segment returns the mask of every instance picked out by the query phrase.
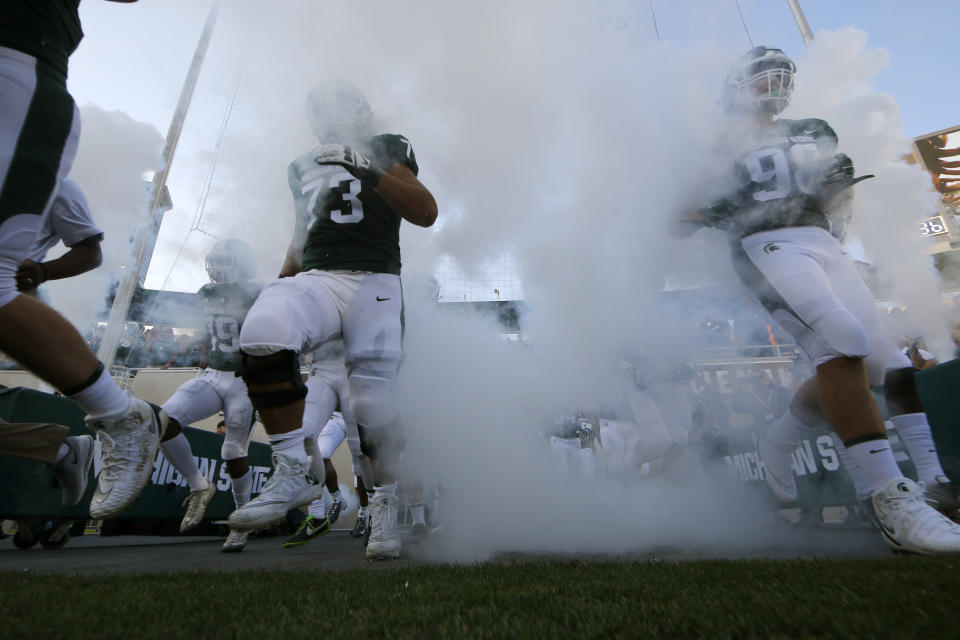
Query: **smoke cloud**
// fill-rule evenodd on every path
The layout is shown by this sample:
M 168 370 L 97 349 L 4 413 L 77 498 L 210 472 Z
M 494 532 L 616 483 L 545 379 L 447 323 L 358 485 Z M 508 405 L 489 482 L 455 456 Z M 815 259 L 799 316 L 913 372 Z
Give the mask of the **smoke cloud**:
M 493 319 L 468 317 L 409 292 L 405 359 L 397 387 L 409 433 L 409 465 L 420 470 L 427 486 L 441 486 L 449 545 L 441 548 L 444 559 L 474 559 L 505 551 L 635 551 L 676 544 L 753 549 L 770 533 L 756 524 L 769 510 L 764 497 L 716 482 L 717 472 L 685 458 L 673 478 L 631 483 L 598 482 L 563 476 L 551 466 L 544 426 L 560 414 L 595 405 L 597 398 L 610 393 L 617 355 L 627 349 L 640 352 L 650 372 L 665 372 L 694 357 L 690 337 L 661 305 L 663 285 L 687 287 L 735 282 L 721 233 L 706 230 L 683 242 L 668 238 L 664 229 L 671 214 L 708 203 L 718 184 L 721 160 L 713 146 L 722 128 L 717 106 L 721 79 L 742 49 L 729 45 L 691 43 L 683 50 L 665 49 L 655 37 L 647 5 L 614 0 L 586 3 L 535 0 L 517 4 L 501 0 L 464 6 L 443 1 L 347 3 L 288 0 L 267 13 L 253 0 L 237 0 L 224 6 L 214 43 L 216 60 L 232 62 L 215 73 L 236 75 L 243 125 L 227 131 L 219 151 L 229 203 L 205 221 L 213 235 L 251 240 L 266 276 L 277 272 L 292 228 L 293 208 L 286 181 L 288 162 L 315 144 L 305 121 L 304 96 L 314 82 L 333 77 L 349 79 L 368 96 L 381 130 L 409 136 L 421 167 L 420 177 L 440 203 L 440 220 L 431 231 L 404 224 L 402 235 L 406 284 L 450 256 L 469 274 L 491 256 L 507 252 L 515 259 L 530 312 L 522 321 L 529 350 L 504 342 Z M 913 242 L 916 218 L 931 204 L 918 172 L 897 161 L 906 150 L 892 98 L 873 94 L 869 79 L 884 65 L 883 53 L 865 48 L 866 34 L 849 30 L 821 34 L 799 62 L 801 74 L 792 114 L 823 117 L 834 125 L 860 172 L 879 176 L 858 189 L 855 233 L 888 274 L 903 302 L 918 310 L 918 325 L 931 340 L 943 332 L 922 314 L 935 306 L 935 280 Z
M 868 260 L 878 268 L 885 295 L 906 307 L 907 328 L 913 337 L 922 336 L 941 361 L 951 358 L 954 348 L 949 337 L 949 322 L 941 306 L 939 275 L 932 258 L 923 251 L 929 241 L 919 234 L 919 219 L 936 215 L 936 196 L 928 174 L 918 165 L 910 165 L 902 159 L 911 153 L 911 140 L 904 135 L 897 102 L 892 96 L 875 92 L 871 85 L 872 78 L 889 64 L 885 50 L 867 47 L 868 34 L 853 28 L 839 31 L 820 33 L 805 55 L 798 59 L 799 71 L 795 96 L 785 117 L 814 113 L 830 122 L 839 135 L 839 149 L 853 158 L 857 175 L 873 174 L 877 177 L 857 184 L 850 235 L 862 241 Z
M 102 245 L 103 263 L 99 268 L 71 279 L 49 282 L 42 287 L 50 296 L 51 304 L 62 313 L 83 333 L 104 309 L 108 290 L 134 262 L 131 240 L 136 230 L 146 222 L 149 192 L 145 174 L 158 166 L 163 137 L 153 125 L 135 121 L 123 112 L 106 110 L 94 104 L 80 106 L 82 129 L 79 148 L 70 175 L 81 187 L 89 203 L 94 220 L 104 233 Z M 52 259 L 56 252 L 51 252 L 47 259 Z

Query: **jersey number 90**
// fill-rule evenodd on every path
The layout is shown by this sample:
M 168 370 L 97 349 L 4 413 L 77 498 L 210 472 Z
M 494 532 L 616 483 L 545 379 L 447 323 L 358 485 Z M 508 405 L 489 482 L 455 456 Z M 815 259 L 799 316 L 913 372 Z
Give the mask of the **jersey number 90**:
M 820 186 L 820 179 L 817 162 L 818 150 L 815 144 L 808 143 L 789 146 L 789 156 L 782 147 L 774 147 L 757 150 L 747 154 L 744 160 L 745 165 L 752 181 L 765 188 L 753 192 L 754 199 L 763 202 L 787 197 L 793 193 L 794 181 L 798 191 L 805 194 L 815 194 Z

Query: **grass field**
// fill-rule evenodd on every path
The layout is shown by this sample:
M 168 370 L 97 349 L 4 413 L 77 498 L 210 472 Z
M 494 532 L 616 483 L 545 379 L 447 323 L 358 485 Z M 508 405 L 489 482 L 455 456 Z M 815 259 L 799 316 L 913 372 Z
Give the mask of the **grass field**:
M 534 561 L 395 569 L 328 572 L 181 573 L 162 575 L 89 577 L 43 576 L 2 572 L 3 629 L 7 638 L 65 637 L 144 638 L 198 637 L 222 638 L 535 637 L 592 637 L 825 638 L 960 638 L 955 617 L 960 557 L 921 558 L 910 557 L 871 560 L 624 562 L 587 563 Z

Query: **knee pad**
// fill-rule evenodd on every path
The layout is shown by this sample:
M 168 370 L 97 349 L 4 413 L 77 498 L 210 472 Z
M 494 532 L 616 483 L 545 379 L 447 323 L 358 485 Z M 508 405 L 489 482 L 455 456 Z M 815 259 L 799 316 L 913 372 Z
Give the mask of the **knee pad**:
M 248 452 L 241 442 L 232 442 L 225 439 L 221 448 L 221 458 L 226 461 L 247 457 Z
M 838 356 L 853 358 L 866 358 L 871 352 L 870 345 L 865 331 L 859 320 L 851 313 L 845 309 L 833 309 L 829 312 L 824 314 L 813 323 L 812 328 L 832 349 Z
M 781 309 L 774 312 L 773 317 L 786 330 L 791 333 L 813 362 L 816 367 L 838 357 L 859 358 L 867 358 L 871 352 L 870 344 L 863 327 L 854 315 L 842 308 L 833 308 L 827 312 L 820 314 L 817 320 L 808 324 L 800 320 L 793 313 Z
M 395 412 L 392 400 L 392 394 L 393 378 L 370 371 L 358 371 L 350 374 L 348 381 L 350 410 L 356 422 L 368 428 L 377 428 L 385 425 L 395 418 Z
M 397 457 L 403 450 L 405 446 L 405 439 L 401 432 L 401 427 L 397 419 L 390 423 L 379 427 L 370 428 L 359 424 L 358 429 L 362 453 L 368 458 Z
M 251 402 L 257 410 L 272 408 L 287 405 L 305 398 L 308 390 L 301 377 L 297 353 L 291 350 L 284 350 L 267 356 L 251 356 L 244 353 L 241 367 L 238 372 L 246 384 Z M 270 388 L 281 384 L 286 384 L 281 388 Z

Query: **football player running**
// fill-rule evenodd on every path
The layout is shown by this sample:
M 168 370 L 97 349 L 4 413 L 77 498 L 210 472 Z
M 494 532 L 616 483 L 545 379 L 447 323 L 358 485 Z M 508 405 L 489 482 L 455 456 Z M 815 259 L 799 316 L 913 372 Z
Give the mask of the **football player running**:
M 254 304 L 241 331 L 242 376 L 269 435 L 275 469 L 260 495 L 230 515 L 230 526 L 244 530 L 259 529 L 283 518 L 287 510 L 309 503 L 321 495 L 322 487 L 312 475 L 304 443 L 303 411 L 307 390 L 299 374 L 298 355 L 339 337 L 344 340 L 350 410 L 357 421 L 362 450 L 372 463 L 376 494 L 371 503 L 371 534 L 366 550 L 368 560 L 398 557 L 401 549 L 394 463 L 404 445 L 391 395 L 401 356 L 402 320 L 399 233 L 401 219 L 426 228 L 437 218 L 437 205 L 430 191 L 417 179 L 418 167 L 411 144 L 403 135 L 374 134 L 371 110 L 364 96 L 350 84 L 334 80 L 315 87 L 307 96 L 308 119 L 320 145 L 292 161 L 287 173 L 296 211 L 295 231 L 279 279 L 267 284 Z
M 796 432 L 820 414 L 838 435 L 870 487 L 873 507 L 885 541 L 895 550 L 925 553 L 960 552 L 960 527 L 926 504 L 921 487 L 903 476 L 894 459 L 870 385 L 883 385 L 888 353 L 882 321 L 871 294 L 832 231 L 831 213 L 855 182 L 852 159 L 837 151 L 838 137 L 825 120 L 776 118 L 789 103 L 796 67 L 780 49 L 759 46 L 746 53 L 725 80 L 723 100 L 734 136 L 736 187 L 721 200 L 675 220 L 674 234 L 687 236 L 703 225 L 727 231 L 735 271 L 783 327 L 791 333 L 816 366 L 816 376 L 796 394 L 790 411 L 770 429 L 781 440 L 786 431 Z M 768 482 L 776 493 L 789 493 L 792 478 L 786 452 L 761 445 Z
M 91 518 L 110 518 L 130 505 L 149 480 L 160 436 L 166 427 L 166 416 L 156 407 L 123 393 L 71 323 L 44 303 L 18 292 L 17 272 L 27 255 L 77 152 L 80 130 L 79 112 L 67 89 L 68 59 L 83 37 L 78 11 L 79 0 L 10 0 L 4 2 L 0 30 L 0 94 L 4 98 L 0 117 L 0 350 L 77 403 L 87 414 L 86 425 L 95 431 L 103 447 L 102 468 L 90 507 Z M 35 285 L 33 275 L 22 274 L 20 285 L 28 289 Z
M 247 457 L 255 416 L 244 382 L 236 373 L 241 361 L 239 334 L 248 310 L 257 296 L 261 285 L 251 282 L 256 273 L 256 264 L 251 248 L 245 243 L 236 239 L 219 240 L 204 260 L 211 282 L 202 286 L 197 293 L 206 319 L 206 335 L 209 345 L 207 366 L 194 378 L 181 385 L 162 407 L 169 417 L 169 425 L 160 447 L 165 457 L 186 480 L 191 490 L 185 502 L 187 509 L 180 526 L 181 533 L 189 531 L 201 522 L 207 506 L 216 494 L 216 484 L 200 473 L 182 427 L 223 412 L 226 430 L 221 454 L 230 475 L 235 504 L 239 507 L 249 502 L 252 488 L 252 476 Z M 221 549 L 225 552 L 241 552 L 248 539 L 248 532 L 231 530 Z
M 328 489 L 332 502 L 324 511 L 324 500 L 318 499 L 310 504 L 308 517 L 303 521 L 297 531 L 283 543 L 286 548 L 301 546 L 316 537 L 327 533 L 346 507 L 346 503 L 339 490 L 338 476 L 330 458 L 345 439 L 350 449 L 353 462 L 353 470 L 358 482 L 358 491 L 364 504 L 365 485 L 373 486 L 372 470 L 369 461 L 362 453 L 356 422 L 349 409 L 348 383 L 344 359 L 345 350 L 342 339 L 325 344 L 314 352 L 308 380 L 303 421 L 305 451 L 311 460 L 311 470 L 315 478 Z M 358 522 L 367 515 L 363 512 L 358 515 Z

